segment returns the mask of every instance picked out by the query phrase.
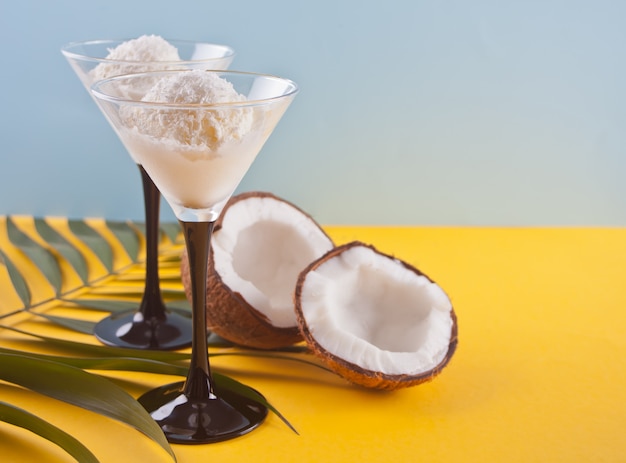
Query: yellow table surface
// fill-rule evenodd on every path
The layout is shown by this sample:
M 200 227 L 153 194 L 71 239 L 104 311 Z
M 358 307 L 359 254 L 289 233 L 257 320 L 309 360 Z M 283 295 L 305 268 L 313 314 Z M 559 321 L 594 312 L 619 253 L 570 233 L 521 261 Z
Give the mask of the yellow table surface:
M 359 239 L 412 264 L 438 282 L 451 297 L 459 322 L 459 346 L 449 366 L 433 382 L 394 392 L 378 392 L 350 385 L 340 378 L 309 365 L 276 360 L 226 357 L 212 360 L 212 366 L 260 390 L 296 427 L 300 435 L 294 434 L 272 413 L 260 428 L 239 439 L 211 445 L 172 446 L 179 462 L 420 462 L 626 462 L 626 229 L 574 228 L 324 227 L 337 244 Z M 172 461 L 163 450 L 131 428 L 114 421 L 0 382 L 0 399 L 27 408 L 76 436 L 105 463 Z M 0 422 L 0 462 L 73 462 L 67 454 L 27 431 Z M 130 373 L 110 374 L 135 397 L 151 387 L 173 381 L 171 377 Z M 4 318 L 1 323 L 84 342 L 87 337 L 44 324 L 20 313 Z M 0 346 L 16 347 L 16 335 L 0 328 Z M 14 304 L 11 294 L 3 291 L 0 277 L 0 302 Z M 0 249 L 7 246 L 6 232 L 0 227 Z

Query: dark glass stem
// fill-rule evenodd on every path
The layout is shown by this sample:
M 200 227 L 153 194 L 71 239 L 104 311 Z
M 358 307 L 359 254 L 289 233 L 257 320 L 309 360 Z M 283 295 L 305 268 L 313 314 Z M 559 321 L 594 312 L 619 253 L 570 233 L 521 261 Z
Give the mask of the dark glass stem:
M 143 316 L 143 320 L 165 320 L 166 316 L 166 308 L 161 296 L 159 272 L 158 255 L 160 204 L 161 194 L 143 167 L 139 165 L 142 181 L 144 197 L 146 236 L 146 265 L 145 288 L 142 301 L 139 309 Z
M 190 346 L 192 339 L 192 330 L 190 317 L 171 311 L 167 310 L 161 295 L 158 258 L 159 254 L 159 219 L 161 194 L 142 166 L 138 165 L 142 180 L 144 198 L 146 233 L 146 268 L 144 293 L 139 308 L 131 311 L 109 316 L 97 323 L 94 329 L 95 336 L 105 345 L 139 349 L 166 350 L 178 349 Z
M 214 222 L 181 222 L 185 238 L 189 261 L 189 269 L 191 278 L 192 300 L 192 349 L 190 366 L 183 394 L 190 398 L 203 398 L 214 394 L 213 382 L 210 371 L 208 352 L 206 317 L 206 288 L 210 243 Z
M 209 366 L 206 320 L 206 296 L 207 272 L 211 235 L 213 228 L 213 222 L 181 222 L 185 237 L 190 267 L 192 295 L 192 318 L 193 330 L 191 360 L 186 381 L 167 385 L 149 391 L 138 399 L 159 425 L 170 442 L 186 444 L 212 443 L 234 438 L 247 433 L 259 426 L 264 420 L 268 412 L 267 407 L 239 392 L 222 386 L 218 388 L 214 383 Z

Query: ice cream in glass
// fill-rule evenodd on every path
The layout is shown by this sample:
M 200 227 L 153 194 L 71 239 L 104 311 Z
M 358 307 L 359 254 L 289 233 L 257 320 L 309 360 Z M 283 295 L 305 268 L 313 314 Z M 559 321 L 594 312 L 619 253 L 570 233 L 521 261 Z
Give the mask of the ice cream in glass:
M 227 69 L 234 57 L 234 51 L 228 46 L 204 42 L 177 40 L 167 40 L 157 35 L 143 35 L 134 39 L 120 40 L 97 40 L 69 43 L 62 48 L 62 52 L 87 90 L 96 81 L 120 75 L 151 71 L 182 69 Z M 148 175 L 138 158 L 133 156 L 140 173 L 143 187 L 146 229 L 146 281 L 142 300 L 138 308 L 121 314 L 114 314 L 103 319 L 95 326 L 94 333 L 99 340 L 107 345 L 141 349 L 155 349 L 164 350 L 182 348 L 190 345 L 192 336 L 191 322 L 188 316 L 169 309 L 165 304 L 161 294 L 158 265 L 159 219 L 161 194 Z
M 289 80 L 267 75 L 229 71 L 176 70 L 120 76 L 97 82 L 92 86 L 92 92 L 129 153 L 142 165 L 172 208 L 183 229 L 190 265 L 193 321 L 193 336 L 191 360 L 188 376 L 184 382 L 167 385 L 145 393 L 139 400 L 159 424 L 170 441 L 178 443 L 195 443 L 220 441 L 242 435 L 255 428 L 264 420 L 268 410 L 262 404 L 214 382 L 210 370 L 207 351 L 206 306 L 207 267 L 213 226 L 225 205 L 298 91 L 296 84 Z

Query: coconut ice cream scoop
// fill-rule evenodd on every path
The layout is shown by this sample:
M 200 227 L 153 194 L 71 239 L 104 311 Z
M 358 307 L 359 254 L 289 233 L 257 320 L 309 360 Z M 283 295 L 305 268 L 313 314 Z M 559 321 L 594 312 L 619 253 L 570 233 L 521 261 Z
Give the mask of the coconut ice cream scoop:
M 263 127 L 269 118 L 261 108 L 255 108 L 245 104 L 247 98 L 236 91 L 231 83 L 217 73 L 203 70 L 134 75 L 132 90 L 144 104 L 129 104 L 120 108 L 119 114 L 123 127 L 122 139 L 134 160 L 143 166 L 178 215 L 183 209 L 210 210 L 207 220 L 214 220 L 226 201 L 231 195 L 253 161 L 266 138 Z M 122 92 L 126 92 L 125 79 L 120 77 L 118 87 Z
M 246 97 L 237 93 L 230 82 L 213 73 L 197 70 L 171 74 L 154 82 L 142 97 L 143 102 L 155 103 L 155 107 L 130 107 L 123 115 L 127 127 L 136 129 L 140 134 L 179 143 L 183 145 L 200 146 L 205 147 L 212 151 L 216 150 L 224 143 L 240 141 L 251 129 L 253 121 L 253 112 L 251 108 L 241 108 L 234 110 L 228 106 L 234 103 L 246 101 Z M 216 105 L 216 107 L 201 111 L 163 109 L 159 108 L 158 103 L 163 103 L 169 106 L 180 104 Z
M 91 76 L 93 80 L 99 80 L 123 74 L 148 71 L 154 67 L 148 63 L 157 62 L 172 62 L 181 61 L 177 48 L 161 37 L 156 35 L 142 35 L 140 37 L 123 42 L 114 48 L 110 49 L 105 61 L 97 65 L 91 72 Z M 160 69 L 165 69 L 161 65 Z

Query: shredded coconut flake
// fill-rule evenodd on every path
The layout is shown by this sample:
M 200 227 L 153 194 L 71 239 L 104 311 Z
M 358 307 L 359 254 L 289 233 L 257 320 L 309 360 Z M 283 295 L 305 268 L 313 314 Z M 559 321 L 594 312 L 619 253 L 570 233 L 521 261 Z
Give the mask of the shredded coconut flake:
M 155 68 L 149 63 L 160 62 L 172 62 L 181 61 L 177 48 L 172 45 L 163 38 L 156 35 L 144 35 L 135 39 L 126 41 L 114 48 L 110 49 L 106 59 L 113 62 L 102 62 L 91 71 L 93 80 L 99 80 L 124 74 L 148 71 Z
M 134 128 L 141 133 L 156 138 L 177 142 L 183 145 L 202 146 L 215 150 L 227 142 L 238 142 L 251 130 L 253 121 L 251 108 L 241 108 L 169 109 L 137 107 L 131 107 L 125 118 L 126 125 Z M 194 70 L 174 74 L 158 80 L 142 99 L 143 102 L 189 104 L 206 104 L 235 103 L 245 101 L 246 97 L 236 92 L 231 83 L 215 74 L 199 70 Z

